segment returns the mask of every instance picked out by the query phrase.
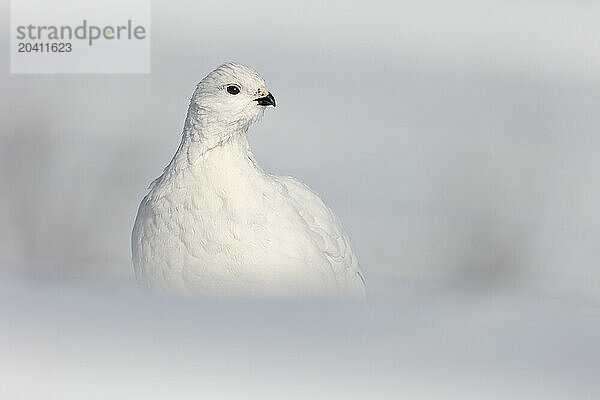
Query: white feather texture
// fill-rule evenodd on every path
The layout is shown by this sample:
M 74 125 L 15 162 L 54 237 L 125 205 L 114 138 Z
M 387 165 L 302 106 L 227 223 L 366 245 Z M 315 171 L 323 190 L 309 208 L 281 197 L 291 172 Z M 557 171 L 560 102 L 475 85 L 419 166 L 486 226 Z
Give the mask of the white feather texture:
M 191 100 L 180 146 L 161 176 L 154 181 L 140 205 L 132 234 L 132 248 L 133 264 L 138 281 L 147 286 L 170 292 L 211 297 L 293 298 L 298 297 L 364 297 L 364 282 L 357 259 L 337 217 L 308 187 L 290 177 L 277 176 L 264 172 L 257 164 L 249 148 L 247 133 L 249 126 L 263 115 L 265 107 L 255 99 L 269 93 L 262 78 L 248 67 L 233 62 L 218 67 L 199 83 Z M 239 94 L 230 94 L 227 89 L 232 84 L 240 89 Z

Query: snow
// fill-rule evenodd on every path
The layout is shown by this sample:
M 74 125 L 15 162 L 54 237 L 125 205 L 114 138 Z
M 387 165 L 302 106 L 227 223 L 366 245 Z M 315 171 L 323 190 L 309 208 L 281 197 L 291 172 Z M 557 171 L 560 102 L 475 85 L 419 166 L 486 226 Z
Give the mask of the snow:
M 376 398 L 446 399 L 463 398 L 500 399 L 506 398 L 591 399 L 600 395 L 597 373 L 600 367 L 598 307 L 551 298 L 523 297 L 498 293 L 466 296 L 418 283 L 402 281 L 392 282 L 400 296 L 375 299 L 363 306 L 316 302 L 194 302 L 176 298 L 156 297 L 126 287 L 87 285 L 79 281 L 58 283 L 7 272 L 0 281 L 0 342 L 0 395 L 4 398 L 36 399 L 169 398 L 257 399 L 304 398 L 351 399 Z

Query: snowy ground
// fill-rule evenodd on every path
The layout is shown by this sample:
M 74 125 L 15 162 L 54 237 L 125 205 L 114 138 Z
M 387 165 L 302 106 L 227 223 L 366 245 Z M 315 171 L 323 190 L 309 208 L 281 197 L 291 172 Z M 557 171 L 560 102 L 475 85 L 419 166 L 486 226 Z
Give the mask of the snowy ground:
M 155 297 L 128 287 L 92 286 L 78 282 L 58 282 L 4 273 L 0 286 L 0 397 L 10 399 L 194 398 L 229 399 L 367 399 L 467 399 L 596 399 L 600 394 L 598 375 L 600 368 L 600 307 L 544 297 L 524 297 L 505 294 L 459 295 L 422 283 L 394 282 L 402 296 L 372 299 L 367 305 L 319 303 L 214 303 Z

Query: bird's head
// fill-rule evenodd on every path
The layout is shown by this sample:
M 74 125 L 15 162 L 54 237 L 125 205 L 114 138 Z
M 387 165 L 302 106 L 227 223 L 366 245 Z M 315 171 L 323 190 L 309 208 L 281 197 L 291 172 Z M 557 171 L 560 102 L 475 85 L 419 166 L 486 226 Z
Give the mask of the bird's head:
M 246 66 L 235 63 L 227 63 L 220 66 L 205 77 L 198 85 L 194 94 L 190 108 L 190 113 L 204 129 L 211 127 L 228 130 L 246 129 L 263 115 L 265 108 L 270 105 L 275 106 L 275 97 L 267 90 L 264 80 L 253 70 Z

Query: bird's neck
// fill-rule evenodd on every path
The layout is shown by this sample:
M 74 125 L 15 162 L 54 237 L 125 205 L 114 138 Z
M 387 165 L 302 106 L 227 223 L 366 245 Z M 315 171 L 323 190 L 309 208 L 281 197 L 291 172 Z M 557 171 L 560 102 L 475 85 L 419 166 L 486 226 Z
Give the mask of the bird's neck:
M 212 152 L 216 154 L 225 150 L 235 153 L 241 152 L 244 156 L 249 150 L 247 138 L 247 131 L 250 125 L 244 123 L 234 124 L 220 120 L 217 114 L 209 112 L 192 99 L 189 106 L 184 126 L 181 149 L 179 150 L 185 150 L 191 157 L 193 154 L 194 161 L 205 156 Z
M 216 182 L 228 180 L 228 174 L 243 179 L 242 177 L 258 173 L 260 169 L 256 164 L 250 150 L 247 138 L 248 125 L 234 125 L 222 123 L 208 115 L 192 101 L 190 105 L 184 127 L 181 143 L 172 160 L 165 170 L 160 180 L 182 179 L 187 180 L 190 176 L 194 179 L 201 179 Z
M 241 173 L 255 171 L 259 169 L 252 156 L 247 138 L 247 128 L 241 127 L 226 127 L 213 124 L 210 129 L 203 126 L 189 126 L 187 122 L 181 143 L 173 159 L 167 168 L 169 172 L 179 175 L 178 171 L 187 171 L 204 176 L 211 175 L 218 178 L 220 175 L 235 172 Z
M 224 162 L 230 162 L 239 159 L 246 159 L 250 151 L 247 136 L 247 130 L 230 130 L 204 135 L 200 132 L 196 132 L 190 135 L 185 135 L 182 139 L 182 143 L 179 150 L 184 152 L 188 163 L 191 165 L 201 164 L 207 162 L 216 162 L 220 160 Z

